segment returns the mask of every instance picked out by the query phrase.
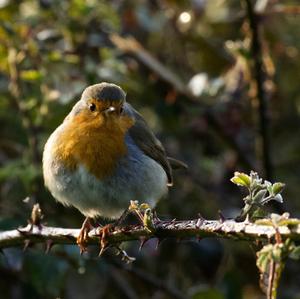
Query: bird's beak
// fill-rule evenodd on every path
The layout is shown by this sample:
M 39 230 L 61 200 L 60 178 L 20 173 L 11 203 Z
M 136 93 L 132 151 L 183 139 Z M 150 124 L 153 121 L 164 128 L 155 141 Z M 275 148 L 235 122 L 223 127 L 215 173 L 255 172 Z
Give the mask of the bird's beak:
M 111 113 L 116 111 L 116 108 L 112 106 L 110 106 L 110 107 L 104 110 L 104 113 L 107 115 L 111 114 Z

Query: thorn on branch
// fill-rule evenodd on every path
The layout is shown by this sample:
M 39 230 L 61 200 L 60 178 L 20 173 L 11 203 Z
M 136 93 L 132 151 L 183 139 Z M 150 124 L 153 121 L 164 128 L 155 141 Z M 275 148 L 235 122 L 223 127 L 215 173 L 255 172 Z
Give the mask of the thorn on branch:
M 149 239 L 149 238 L 144 237 L 140 237 L 140 241 L 139 250 L 140 252 L 142 250 L 144 246 L 147 242 Z
M 23 250 L 24 252 L 28 249 L 31 244 L 32 246 L 31 240 L 30 239 L 26 239 L 25 241 L 24 239 L 24 243 Z
M 16 229 L 21 235 L 26 236 L 30 235 L 30 233 L 31 233 L 33 229 L 33 225 L 29 223 L 26 227 L 20 227 Z
M 205 219 L 200 212 L 197 213 L 198 219 L 202 220 L 206 220 Z
M 226 219 L 224 215 L 222 214 L 221 210 L 218 210 L 219 220 L 222 224 Z
M 157 240 L 155 248 L 157 251 L 159 247 L 166 238 L 160 237 L 158 237 Z
M 198 227 L 199 229 L 205 220 L 199 213 L 198 216 L 199 218 L 197 220 L 196 225 L 197 229 Z
M 98 257 L 101 257 L 105 251 L 109 248 L 109 245 L 107 244 L 103 245 L 101 245 L 99 253 L 98 252 Z
M 52 248 L 54 244 L 53 240 L 49 239 L 46 241 L 46 247 L 45 254 L 48 254 Z
M 153 216 L 153 220 L 156 224 L 156 222 L 160 222 L 161 220 L 158 216 L 156 211 L 155 208 L 152 212 Z
M 249 214 L 247 214 L 244 221 L 245 224 L 249 224 L 250 222 L 250 218 Z

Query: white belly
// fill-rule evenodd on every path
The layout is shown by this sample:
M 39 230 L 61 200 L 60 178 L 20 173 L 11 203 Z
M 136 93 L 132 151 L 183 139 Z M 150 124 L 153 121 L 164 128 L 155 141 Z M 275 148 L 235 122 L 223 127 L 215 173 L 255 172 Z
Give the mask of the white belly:
M 46 144 L 43 158 L 44 164 L 44 175 L 45 183 L 54 197 L 60 202 L 66 205 L 72 205 L 82 212 L 85 216 L 94 217 L 98 215 L 109 218 L 116 218 L 120 216 L 125 209 L 129 206 L 130 200 L 137 200 L 141 203 L 147 203 L 153 207 L 160 198 L 167 193 L 167 177 L 165 172 L 161 165 L 154 160 L 144 154 L 134 143 L 130 137 L 126 137 L 128 148 L 128 155 L 121 159 L 113 176 L 101 181 L 87 171 L 84 166 L 78 167 L 75 172 L 71 173 L 60 163 L 54 160 L 50 150 L 55 139 L 55 131 Z

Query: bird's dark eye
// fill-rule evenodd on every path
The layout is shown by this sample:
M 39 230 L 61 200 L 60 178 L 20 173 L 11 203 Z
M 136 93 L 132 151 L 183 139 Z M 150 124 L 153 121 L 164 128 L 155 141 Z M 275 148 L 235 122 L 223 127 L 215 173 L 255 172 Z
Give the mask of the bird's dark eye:
M 90 111 L 94 112 L 96 109 L 96 105 L 94 103 L 90 103 L 92 104 L 89 104 L 89 107 Z

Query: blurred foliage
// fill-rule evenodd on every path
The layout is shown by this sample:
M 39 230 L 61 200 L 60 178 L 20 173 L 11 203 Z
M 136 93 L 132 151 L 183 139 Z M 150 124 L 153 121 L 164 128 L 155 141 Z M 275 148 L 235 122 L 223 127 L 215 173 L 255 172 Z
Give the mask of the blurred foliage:
M 250 166 L 244 163 L 246 157 L 254 170 L 263 173 L 261 157 L 256 91 L 251 70 L 252 62 L 249 47 L 250 32 L 243 1 L 203 0 L 162 1 L 74 0 L 67 1 L 49 0 L 0 0 L 0 229 L 6 229 L 25 224 L 32 204 L 37 201 L 41 204 L 47 224 L 68 227 L 80 227 L 83 217 L 74 209 L 67 209 L 56 203 L 44 187 L 41 172 L 41 155 L 45 141 L 53 130 L 58 126 L 87 85 L 107 80 L 120 85 L 127 91 L 127 98 L 145 117 L 165 146 L 170 155 L 184 160 L 189 166 L 189 171 L 175 174 L 176 182 L 167 199 L 161 200 L 156 210 L 161 217 L 186 219 L 196 217 L 199 212 L 206 218 L 215 218 L 220 209 L 227 218 L 237 216 L 243 197 L 229 181 L 235 170 L 250 172 Z M 264 298 L 257 284 L 259 274 L 255 266 L 255 255 L 247 244 L 213 240 L 189 241 L 178 243 L 168 239 L 157 249 L 151 240 L 140 253 L 136 243 L 125 244 L 129 253 L 136 256 L 137 260 L 129 270 L 115 263 L 115 258 L 109 254 L 98 260 L 96 248 L 81 258 L 77 246 L 56 246 L 50 254 L 45 255 L 41 246 L 24 252 L 20 249 L 7 249 L 0 258 L 0 282 L 1 298 L 175 298 L 159 284 L 168 285 L 184 297 L 213 299 Z M 288 200 L 285 210 L 293 211 L 293 217 L 300 217 L 300 202 L 297 198 L 300 173 L 300 140 L 296 137 L 300 122 L 300 93 L 299 82 L 300 56 L 300 22 L 298 1 L 253 1 L 261 14 L 263 57 L 266 75 L 265 88 L 267 92 L 268 114 L 271 138 L 271 153 L 274 179 L 285 182 L 287 186 L 284 195 Z M 160 61 L 187 86 L 194 98 L 183 95 L 135 57 L 114 46 L 110 39 L 112 33 L 136 38 L 152 57 Z M 285 299 L 300 298 L 300 279 L 299 262 L 287 263 L 279 298 Z M 214 127 L 207 117 L 208 110 L 220 125 Z M 144 278 L 151 274 L 152 282 Z M 233 140 L 240 150 L 232 146 Z

